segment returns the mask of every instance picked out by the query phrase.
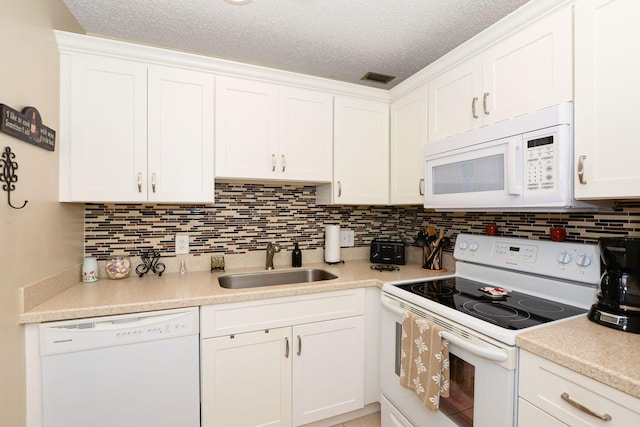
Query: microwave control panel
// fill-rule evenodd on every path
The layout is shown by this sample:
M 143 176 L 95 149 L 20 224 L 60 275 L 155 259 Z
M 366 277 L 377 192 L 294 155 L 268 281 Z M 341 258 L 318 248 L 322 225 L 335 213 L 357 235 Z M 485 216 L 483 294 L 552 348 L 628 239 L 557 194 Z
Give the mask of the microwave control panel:
M 555 190 L 557 186 L 556 153 L 554 139 L 554 135 L 551 135 L 525 141 L 526 147 L 525 155 L 526 161 L 526 187 L 529 192 L 551 191 Z

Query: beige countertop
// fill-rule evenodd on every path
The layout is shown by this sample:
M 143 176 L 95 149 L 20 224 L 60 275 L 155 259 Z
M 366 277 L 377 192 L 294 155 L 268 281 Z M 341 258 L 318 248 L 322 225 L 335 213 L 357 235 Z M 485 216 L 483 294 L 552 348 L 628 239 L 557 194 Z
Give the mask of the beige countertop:
M 119 280 L 101 279 L 94 283 L 78 283 L 18 316 L 20 323 L 34 323 L 165 309 L 245 301 L 306 294 L 362 287 L 381 287 L 383 283 L 444 275 L 422 269 L 416 264 L 401 265 L 399 271 L 390 272 L 384 271 L 380 272 L 370 269 L 371 262 L 362 260 L 350 260 L 343 264 L 329 265 L 323 263 L 313 264 L 305 264 L 303 268 L 320 268 L 337 275 L 338 279 L 298 284 L 269 286 L 236 290 L 222 288 L 218 283 L 218 277 L 224 274 L 264 271 L 264 268 L 248 268 L 222 273 L 211 273 L 207 271 L 188 272 L 184 277 L 177 273 L 167 273 L 160 276 L 148 274 L 141 278 L 134 274 L 125 279 Z M 279 272 L 292 268 L 278 268 Z
M 516 343 L 521 348 L 640 399 L 640 334 L 619 331 L 591 322 L 584 316 L 522 333 L 517 336 Z

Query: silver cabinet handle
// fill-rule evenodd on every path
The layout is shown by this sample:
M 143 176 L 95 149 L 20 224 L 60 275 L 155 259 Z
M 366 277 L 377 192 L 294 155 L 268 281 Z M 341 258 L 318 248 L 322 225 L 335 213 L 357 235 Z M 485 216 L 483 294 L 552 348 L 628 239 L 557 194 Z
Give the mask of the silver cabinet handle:
M 302 348 L 301 339 L 300 335 L 297 335 L 298 344 L 298 348 L 297 355 L 300 356 Z
M 152 192 L 155 193 L 156 191 L 156 174 L 154 173 L 152 173 Z
M 138 192 L 141 193 L 142 187 L 142 174 L 143 173 L 139 172 L 137 178 L 137 180 Z
M 275 154 L 272 154 L 272 172 L 274 172 L 276 168 L 276 158 Z
M 282 172 L 285 172 L 286 166 L 286 158 L 284 154 L 281 157 L 282 168 Z
M 581 184 L 586 184 L 587 182 L 584 178 L 584 162 L 587 157 L 588 156 L 582 155 L 580 157 L 579 155 L 578 165 L 578 169 L 577 173 L 580 185 Z
M 612 417 L 608 414 L 600 414 L 590 409 L 570 398 L 569 394 L 564 391 L 561 395 L 562 399 L 567 402 L 574 407 L 587 414 L 600 419 L 604 421 L 611 421 Z
M 290 346 L 288 337 L 285 337 L 285 358 L 288 358 L 289 356 Z
M 419 181 L 419 195 L 423 196 L 424 194 L 424 184 L 425 182 L 424 178 L 421 178 Z
M 337 181 L 338 189 L 338 193 L 337 197 L 341 197 L 342 191 L 341 185 L 341 181 Z
M 489 115 L 490 113 L 488 109 L 488 102 L 489 92 L 485 92 L 483 96 L 483 107 L 484 113 L 485 115 Z
M 478 99 L 478 97 L 473 97 L 472 102 L 472 114 L 473 118 L 477 119 L 479 116 L 477 115 L 476 106 Z

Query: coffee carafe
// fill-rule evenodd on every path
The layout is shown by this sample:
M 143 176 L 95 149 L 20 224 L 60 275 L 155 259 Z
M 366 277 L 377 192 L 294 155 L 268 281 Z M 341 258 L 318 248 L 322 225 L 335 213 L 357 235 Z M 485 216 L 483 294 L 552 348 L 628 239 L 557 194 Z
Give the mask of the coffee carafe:
M 588 316 L 590 320 L 608 327 L 629 332 L 640 333 L 640 238 L 601 238 L 598 243 L 604 270 L 597 295 L 597 303 L 592 306 Z

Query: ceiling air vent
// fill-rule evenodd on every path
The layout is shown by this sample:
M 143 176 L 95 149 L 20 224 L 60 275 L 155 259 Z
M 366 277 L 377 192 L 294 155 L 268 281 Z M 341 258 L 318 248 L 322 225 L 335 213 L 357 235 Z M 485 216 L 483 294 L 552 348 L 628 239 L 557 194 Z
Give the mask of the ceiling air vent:
M 389 82 L 395 78 L 395 76 L 391 76 L 383 74 L 372 72 L 367 72 L 361 79 L 361 80 L 368 81 L 385 84 L 389 83 Z

